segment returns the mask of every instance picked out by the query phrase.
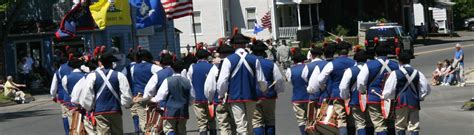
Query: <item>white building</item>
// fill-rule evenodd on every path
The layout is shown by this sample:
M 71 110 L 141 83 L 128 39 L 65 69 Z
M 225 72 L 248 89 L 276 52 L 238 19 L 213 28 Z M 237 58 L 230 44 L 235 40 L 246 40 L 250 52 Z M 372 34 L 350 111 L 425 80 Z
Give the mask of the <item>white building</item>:
M 272 0 L 195 0 L 193 3 L 195 24 L 192 23 L 192 17 L 190 16 L 185 17 L 174 20 L 174 26 L 183 32 L 180 36 L 181 42 L 181 52 L 187 52 L 187 45 L 192 47 L 195 45 L 195 41 L 193 31 L 193 26 L 194 26 L 196 33 L 196 39 L 198 43 L 201 42 L 206 43 L 210 45 L 217 41 L 220 37 L 226 37 L 230 36 L 234 27 L 239 28 L 244 35 L 251 37 L 255 37 L 258 39 L 267 39 L 271 38 L 271 34 L 268 29 L 265 30 L 257 34 L 258 35 L 253 34 L 255 20 L 261 26 L 261 18 L 269 11 L 271 11 Z

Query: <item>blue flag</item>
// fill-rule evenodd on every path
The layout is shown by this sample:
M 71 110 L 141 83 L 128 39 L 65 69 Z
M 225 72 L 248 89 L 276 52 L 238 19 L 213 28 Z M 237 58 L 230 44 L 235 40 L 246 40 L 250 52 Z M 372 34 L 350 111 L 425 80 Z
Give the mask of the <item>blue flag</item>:
M 252 33 L 256 34 L 264 30 L 264 28 L 260 25 L 257 24 L 257 22 L 254 22 L 254 32 Z
M 135 27 L 138 29 L 142 29 L 150 26 L 157 25 L 162 25 L 166 22 L 165 12 L 163 8 L 162 4 L 160 0 L 129 0 L 129 2 L 132 6 L 133 7 L 137 8 L 137 13 L 135 19 Z
M 83 5 L 80 3 L 78 3 L 65 15 L 61 22 L 58 30 L 55 34 L 56 38 L 60 39 L 64 39 L 73 38 L 77 35 L 74 34 L 78 31 L 87 30 L 92 30 L 96 28 L 96 25 L 94 19 L 93 19 L 88 5 Z

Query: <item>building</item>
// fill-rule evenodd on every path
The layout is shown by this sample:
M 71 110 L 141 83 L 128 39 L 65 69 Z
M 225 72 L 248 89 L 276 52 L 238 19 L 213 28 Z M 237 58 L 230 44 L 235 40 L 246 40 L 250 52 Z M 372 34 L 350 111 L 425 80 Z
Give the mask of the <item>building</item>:
M 271 12 L 272 0 L 198 0 L 193 1 L 194 13 L 194 24 L 191 16 L 181 18 L 174 20 L 175 27 L 182 31 L 181 37 L 181 52 L 188 52 L 187 45 L 193 47 L 196 43 L 202 42 L 210 45 L 215 43 L 219 38 L 231 36 L 233 27 L 239 28 L 241 33 L 250 37 L 255 37 L 258 39 L 269 39 L 273 37 L 267 28 L 265 30 L 256 34 L 253 33 L 254 27 L 254 21 L 261 25 L 261 19 L 267 12 Z M 192 33 L 194 29 L 196 34 Z M 193 38 L 196 37 L 196 40 Z
M 130 20 L 134 15 L 135 9 L 130 10 L 127 0 L 122 3 L 114 2 L 115 12 L 108 12 L 107 21 L 107 27 L 102 30 L 98 29 L 94 30 L 78 32 L 76 38 L 70 40 L 60 41 L 55 38 L 54 33 L 57 29 L 62 16 L 72 7 L 71 1 L 63 0 L 57 1 L 27 0 L 26 5 L 19 11 L 21 15 L 18 18 L 3 44 L 4 65 L 3 66 L 5 73 L 2 75 L 19 75 L 19 70 L 18 63 L 25 55 L 30 55 L 35 61 L 34 75 L 49 76 L 53 74 L 57 67 L 53 66 L 55 62 L 55 52 L 58 50 L 63 50 L 66 45 L 84 52 L 92 52 L 95 47 L 103 45 L 110 47 L 115 47 L 118 51 L 117 55 L 121 60 L 118 65 L 128 63 L 124 56 L 128 50 L 138 44 L 144 48 L 150 50 L 156 59 L 161 51 L 164 47 L 167 40 L 168 48 L 171 52 L 181 53 L 177 46 L 179 43 L 179 30 L 176 30 L 172 21 L 168 22 L 166 29 L 161 26 L 150 27 L 141 30 L 137 30 L 137 37 L 133 38 L 132 29 Z M 128 14 L 128 16 L 121 16 L 114 19 L 116 13 Z M 130 23 L 122 24 L 128 19 Z M 167 36 L 165 36 L 165 29 L 167 32 Z M 134 11 L 130 16 L 130 11 Z M 117 20 L 115 22 L 110 20 Z

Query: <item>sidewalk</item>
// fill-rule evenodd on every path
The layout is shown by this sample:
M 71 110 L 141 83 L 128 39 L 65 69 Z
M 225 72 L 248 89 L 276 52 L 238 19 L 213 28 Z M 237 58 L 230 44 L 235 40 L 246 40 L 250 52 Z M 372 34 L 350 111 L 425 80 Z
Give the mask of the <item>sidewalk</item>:
M 474 85 L 474 67 L 470 67 L 465 69 L 464 78 L 467 85 Z

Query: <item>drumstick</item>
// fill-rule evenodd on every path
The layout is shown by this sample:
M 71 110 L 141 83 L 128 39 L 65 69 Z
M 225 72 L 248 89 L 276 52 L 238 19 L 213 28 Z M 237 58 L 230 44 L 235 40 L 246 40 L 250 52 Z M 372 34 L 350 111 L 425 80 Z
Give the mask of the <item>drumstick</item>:
M 269 88 L 273 87 L 277 82 L 278 81 L 273 81 L 273 83 L 267 87 Z
M 375 94 L 381 98 L 383 99 L 384 98 L 383 95 L 382 95 L 378 93 L 373 89 L 370 91 Z

